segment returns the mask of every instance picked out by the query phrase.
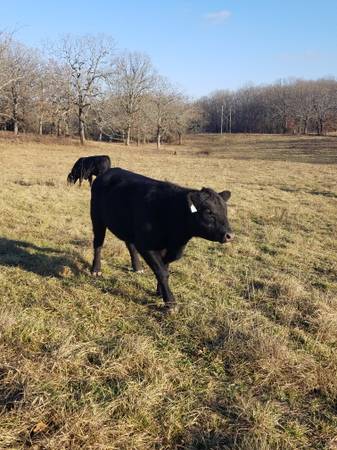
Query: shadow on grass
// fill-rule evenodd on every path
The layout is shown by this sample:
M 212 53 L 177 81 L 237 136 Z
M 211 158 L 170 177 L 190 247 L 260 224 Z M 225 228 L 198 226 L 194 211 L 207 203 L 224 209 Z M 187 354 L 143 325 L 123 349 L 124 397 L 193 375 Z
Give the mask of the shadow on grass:
M 111 276 L 107 278 L 104 276 L 96 278 L 92 278 L 92 284 L 104 294 L 109 294 L 113 297 L 118 297 L 127 302 L 131 302 L 137 305 L 143 306 L 158 319 L 158 312 L 161 316 L 167 312 L 165 305 L 160 296 L 157 295 L 155 290 L 144 287 L 136 278 L 141 274 L 137 274 L 125 266 L 120 266 L 121 271 L 129 275 L 129 288 L 132 284 L 132 293 L 129 292 L 128 288 L 124 288 L 118 283 L 119 277 L 117 276 Z
M 23 384 L 19 383 L 18 381 L 10 383 L 6 382 L 5 381 L 7 375 L 7 371 L 4 367 L 0 367 L 0 413 L 9 411 L 15 407 L 24 397 L 24 388 Z
M 82 271 L 82 267 L 87 267 L 87 262 L 78 255 L 74 257 L 64 254 L 64 251 L 49 247 L 41 247 L 29 242 L 0 238 L 0 266 L 17 267 L 27 271 L 35 273 L 42 276 L 47 276 L 61 277 L 65 270 L 69 268 L 73 274 L 78 275 Z

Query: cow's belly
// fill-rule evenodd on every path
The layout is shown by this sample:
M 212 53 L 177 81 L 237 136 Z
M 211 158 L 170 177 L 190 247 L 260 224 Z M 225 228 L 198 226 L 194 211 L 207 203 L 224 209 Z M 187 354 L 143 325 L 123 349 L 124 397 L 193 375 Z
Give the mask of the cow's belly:
M 133 186 L 127 188 L 123 187 L 116 187 L 107 195 L 100 197 L 101 202 L 100 206 L 101 216 L 108 229 L 118 238 L 126 242 L 134 243 L 138 248 L 142 248 L 148 250 L 160 250 L 166 247 L 167 243 L 165 237 L 162 225 L 158 220 L 153 210 L 149 208 L 144 198 L 144 192 L 140 192 L 136 193 Z
M 108 210 L 105 218 L 105 222 L 109 230 L 120 239 L 126 242 L 133 242 L 134 238 L 134 228 L 132 224 L 133 220 L 132 219 L 132 214 L 126 212 L 121 208 L 116 208 L 110 213 Z

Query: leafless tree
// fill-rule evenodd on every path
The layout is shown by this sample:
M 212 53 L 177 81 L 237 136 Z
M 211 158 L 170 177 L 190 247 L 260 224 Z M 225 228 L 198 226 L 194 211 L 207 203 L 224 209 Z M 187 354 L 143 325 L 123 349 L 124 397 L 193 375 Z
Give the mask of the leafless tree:
M 48 63 L 47 77 L 49 81 L 48 97 L 49 105 L 49 112 L 48 117 L 51 129 L 60 137 L 63 129 L 63 135 L 69 135 L 72 121 L 76 122 L 75 117 L 76 116 L 78 125 L 78 110 L 75 102 L 74 101 L 74 94 L 72 82 L 72 72 L 68 65 L 51 59 Z
M 326 79 L 322 79 L 317 81 L 314 85 L 312 90 L 313 104 L 312 108 L 313 110 L 313 118 L 315 125 L 316 130 L 318 135 L 324 134 L 325 130 L 325 126 L 327 122 L 331 119 L 333 114 L 336 114 L 337 105 L 336 96 L 336 83 L 332 80 Z
M 13 81 L 16 81 L 11 77 L 8 69 L 9 55 L 11 44 L 13 40 L 13 35 L 4 31 L 0 31 L 0 92 Z
M 104 91 L 103 83 L 112 71 L 112 59 L 114 48 L 114 43 L 111 38 L 104 36 L 91 36 L 87 35 L 79 37 L 75 37 L 70 35 L 65 35 L 57 45 L 55 54 L 60 58 L 69 70 L 73 102 L 76 107 L 78 120 L 80 141 L 83 145 L 85 141 L 85 133 L 86 117 L 94 100 L 101 96 Z
M 177 115 L 179 115 L 179 110 L 182 100 L 182 96 L 180 92 L 172 86 L 172 84 L 165 78 L 157 75 L 155 86 L 149 97 L 149 105 L 150 117 L 153 123 L 155 131 L 155 137 L 158 150 L 161 145 L 162 137 L 174 128 L 177 129 Z
M 18 134 L 20 121 L 24 124 L 24 114 L 27 102 L 32 101 L 32 95 L 33 87 L 37 77 L 38 61 L 37 54 L 23 45 L 13 40 L 5 52 L 5 62 L 8 81 L 3 87 L 1 94 L 5 99 L 5 103 L 7 107 L 5 112 L 0 113 L 12 121 L 14 133 Z
M 137 115 L 139 115 L 146 96 L 150 93 L 153 87 L 155 79 L 155 72 L 149 57 L 141 53 L 133 52 L 126 52 L 115 59 L 115 69 L 110 80 L 110 85 L 119 102 L 126 121 L 125 129 L 126 135 L 125 144 L 130 145 L 131 131 L 135 123 Z

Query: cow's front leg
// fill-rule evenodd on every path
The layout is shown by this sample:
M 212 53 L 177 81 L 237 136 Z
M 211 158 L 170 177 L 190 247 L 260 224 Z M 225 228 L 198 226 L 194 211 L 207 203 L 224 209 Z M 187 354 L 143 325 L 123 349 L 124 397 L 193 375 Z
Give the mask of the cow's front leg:
M 157 281 L 156 295 L 160 297 L 163 297 L 162 289 L 161 288 L 161 284 Z M 159 252 L 162 260 L 164 262 L 164 258 L 166 254 L 167 250 L 168 249 L 164 249 Z M 164 263 L 164 265 L 166 269 L 167 273 L 167 276 L 169 280 L 169 265 Z
M 163 250 L 161 253 L 163 263 L 165 266 L 169 277 L 169 264 L 181 258 L 185 247 L 185 245 L 177 247 L 176 247 Z M 161 286 L 160 283 L 157 283 L 157 290 L 156 292 L 158 296 L 162 296 Z
M 175 306 L 175 300 L 174 296 L 169 287 L 168 282 L 168 271 L 166 266 L 163 262 L 160 252 L 156 251 L 152 251 L 137 249 L 154 273 L 161 290 L 162 296 L 163 299 L 167 308 L 170 309 Z
M 88 178 L 89 183 L 90 187 L 92 186 L 93 178 L 93 177 L 91 174 Z
M 141 270 L 141 265 L 137 250 L 134 244 L 127 242 L 126 241 L 126 245 L 130 255 L 131 259 L 131 263 L 133 271 L 138 272 L 142 271 Z

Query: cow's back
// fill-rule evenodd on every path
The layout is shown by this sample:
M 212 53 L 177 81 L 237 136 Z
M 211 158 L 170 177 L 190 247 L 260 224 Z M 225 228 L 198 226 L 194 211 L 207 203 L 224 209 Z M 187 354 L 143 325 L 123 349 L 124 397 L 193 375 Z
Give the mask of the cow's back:
M 149 178 L 145 176 L 138 174 L 116 167 L 109 169 L 101 176 L 96 179 L 93 184 L 92 189 L 93 192 L 98 190 L 106 192 L 106 193 L 118 187 L 119 188 L 121 187 L 126 188 L 129 186 L 138 187 L 141 185 L 151 186 L 155 186 L 163 182 Z

